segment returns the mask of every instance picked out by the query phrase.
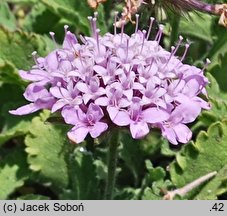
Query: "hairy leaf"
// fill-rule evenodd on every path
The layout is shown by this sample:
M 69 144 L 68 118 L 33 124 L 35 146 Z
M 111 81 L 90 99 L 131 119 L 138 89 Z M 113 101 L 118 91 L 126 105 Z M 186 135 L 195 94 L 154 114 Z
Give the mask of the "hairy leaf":
M 170 172 L 171 178 L 174 184 L 179 188 L 196 179 L 211 172 L 215 171 L 219 172 L 227 163 L 227 120 L 223 120 L 225 121 L 215 123 L 210 126 L 207 132 L 200 132 L 195 142 L 184 146 L 181 151 L 177 154 L 175 162 L 171 163 L 170 168 Z M 214 191 L 216 190 L 211 188 L 209 189 Z M 202 197 L 205 199 L 207 197 Z
M 3 159 L 0 164 L 0 199 L 8 199 L 11 194 L 19 187 L 23 186 L 25 180 L 29 177 L 29 173 L 28 168 L 26 161 L 26 156 L 24 152 L 20 149 L 15 149 L 12 151 L 4 158 Z
M 94 164 L 94 160 L 92 156 L 92 155 L 85 151 L 80 151 L 80 148 L 76 148 L 74 153 L 69 159 L 69 174 L 70 188 L 66 190 L 65 191 L 61 196 L 61 199 L 74 199 L 78 200 L 83 199 L 81 200 L 90 199 L 100 199 L 100 191 L 101 189 L 99 184 L 98 186 L 98 181 L 96 167 Z
M 29 130 L 30 134 L 27 135 L 25 141 L 26 146 L 26 151 L 28 154 L 28 160 L 29 166 L 31 170 L 39 172 L 39 175 L 42 181 L 49 182 L 55 186 L 56 188 L 61 189 L 68 185 L 68 175 L 67 162 L 66 162 L 68 155 L 68 147 L 69 143 L 66 136 L 67 127 L 60 125 L 56 125 L 45 123 L 46 117 L 41 118 L 37 117 L 32 120 L 32 125 Z
M 4 2 L 0 2 L 0 25 L 2 25 L 10 30 L 15 30 L 16 28 L 16 20 L 13 13 L 11 12 L 7 3 L 3 1 Z
M 47 51 L 45 51 L 47 46 L 44 39 L 42 37 L 35 34 L 30 34 L 19 31 L 12 32 L 0 27 L 0 41 L 1 47 L 0 58 L 4 60 L 9 61 L 15 65 L 17 69 L 25 69 L 23 70 L 30 69 L 30 68 L 34 63 L 31 54 L 33 51 L 37 51 L 40 55 L 42 55 Z

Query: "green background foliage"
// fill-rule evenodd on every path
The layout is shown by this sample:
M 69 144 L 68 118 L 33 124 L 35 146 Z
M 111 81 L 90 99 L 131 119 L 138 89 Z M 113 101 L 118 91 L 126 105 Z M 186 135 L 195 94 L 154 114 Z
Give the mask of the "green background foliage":
M 88 137 L 85 142 L 79 145 L 72 144 L 67 138 L 66 133 L 70 128 L 66 125 L 49 121 L 50 113 L 46 110 L 27 116 L 13 116 L 8 113 L 9 110 L 26 103 L 22 95 L 27 83 L 19 77 L 18 70 L 28 70 L 33 64 L 31 53 L 36 50 L 40 56 L 44 56 L 53 49 L 54 45 L 49 36 L 49 31 L 55 31 L 57 41 L 60 45 L 64 36 L 64 24 L 69 25 L 71 31 L 77 34 L 90 35 L 90 29 L 87 17 L 92 15 L 94 11 L 88 6 L 87 1 L 73 0 L 1 0 L 0 5 L 0 131 L 0 199 L 96 199 L 103 199 L 103 194 L 107 172 L 107 148 L 106 137 L 94 140 Z M 212 61 L 205 72 L 210 82 L 207 90 L 212 109 L 208 111 L 203 111 L 197 120 L 189 126 L 193 132 L 193 139 L 189 144 L 174 146 L 170 144 L 161 136 L 160 131 L 153 130 L 144 140 L 133 140 L 127 131 L 122 130 L 120 144 L 118 149 L 117 178 L 114 199 L 163 199 L 165 191 L 172 190 L 182 187 L 196 179 L 213 171 L 217 171 L 217 175 L 213 178 L 194 189 L 184 197 L 179 197 L 175 199 L 227 199 L 227 30 L 218 25 L 218 18 L 212 15 L 192 12 L 183 16 L 167 11 L 163 19 L 159 18 L 158 10 L 144 6 L 144 10 L 141 10 L 140 26 L 146 28 L 150 15 L 156 16 L 157 20 L 152 30 L 155 34 L 159 23 L 166 24 L 162 44 L 167 50 L 171 45 L 175 45 L 180 34 L 191 42 L 190 50 L 184 62 L 203 67 L 205 59 L 208 58 Z M 115 10 L 121 10 L 123 4 L 113 0 L 109 0 L 104 4 L 98 7 L 98 25 L 102 34 L 108 31 L 114 31 L 112 22 Z M 133 32 L 134 26 L 130 23 L 125 26 L 128 33 Z M 177 55 L 182 55 L 183 49 Z

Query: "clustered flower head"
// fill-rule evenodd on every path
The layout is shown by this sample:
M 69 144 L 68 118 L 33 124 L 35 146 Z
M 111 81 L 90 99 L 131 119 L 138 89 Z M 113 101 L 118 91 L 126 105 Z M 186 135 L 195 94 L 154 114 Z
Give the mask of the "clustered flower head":
M 186 143 L 190 140 L 192 133 L 186 124 L 194 121 L 203 109 L 210 109 L 209 104 L 199 96 L 206 95 L 205 87 L 208 81 L 204 74 L 204 70 L 182 63 L 189 47 L 186 43 L 183 56 L 179 58 L 175 56 L 178 49 L 182 44 L 183 37 L 179 37 L 176 47 L 172 47 L 170 52 L 162 48 L 159 43 L 163 32 L 163 26 L 161 26 L 154 40 L 148 40 L 154 19 L 150 17 L 150 25 L 148 31 L 138 29 L 139 15 L 136 15 L 136 24 L 135 33 L 130 36 L 124 33 L 124 24 L 118 34 L 115 25 L 114 34 L 108 33 L 101 36 L 96 26 L 96 13 L 94 18 L 89 17 L 92 29 L 92 37 L 81 36 L 78 38 L 65 27 L 65 37 L 62 47 L 57 48 L 45 57 L 38 57 L 33 53 L 35 64 L 28 72 L 22 70 L 18 72 L 22 78 L 31 82 L 25 90 L 24 97 L 32 103 L 10 111 L 11 114 L 22 115 L 32 113 L 41 109 L 48 109 L 53 112 L 60 112 L 66 123 L 74 126 L 68 133 L 69 139 L 76 143 L 82 142 L 89 133 L 94 139 L 111 127 L 128 127 L 133 138 L 138 139 L 142 138 L 148 134 L 152 128 L 159 128 L 164 136 L 173 144 Z M 50 33 L 54 41 L 54 33 Z M 116 14 L 115 23 L 118 19 Z

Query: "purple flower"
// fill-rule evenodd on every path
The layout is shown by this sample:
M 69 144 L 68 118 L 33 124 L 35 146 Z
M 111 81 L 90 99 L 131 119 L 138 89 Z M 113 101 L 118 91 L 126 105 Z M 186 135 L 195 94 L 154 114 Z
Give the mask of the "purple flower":
M 172 47 L 170 53 L 158 45 L 162 35 L 163 26 L 161 26 L 154 40 L 148 40 L 152 23 L 147 32 L 138 30 L 138 23 L 134 34 L 130 36 L 124 33 L 124 26 L 121 27 L 121 32 L 112 34 L 108 33 L 101 36 L 96 26 L 96 18 L 89 17 L 92 30 L 92 37 L 80 37 L 81 44 L 76 36 L 67 30 L 65 26 L 65 37 L 62 48 L 57 48 L 45 57 L 37 57 L 35 52 L 33 56 L 36 64 L 28 72 L 24 71 L 19 72 L 22 78 L 31 82 L 24 93 L 25 98 L 32 103 L 9 112 L 18 115 L 28 114 L 43 109 L 48 109 L 54 112 L 60 112 L 66 123 L 74 126 L 68 133 L 69 139 L 77 143 L 82 142 L 89 133 L 94 139 L 107 130 L 108 126 L 114 127 L 128 127 L 133 138 L 138 139 L 142 138 L 148 134 L 151 128 L 159 128 L 164 136 L 173 144 L 189 142 L 192 134 L 186 124 L 193 122 L 204 109 L 210 109 L 210 105 L 200 95 L 208 96 L 205 89 L 208 81 L 204 74 L 205 65 L 203 69 L 188 65 L 182 63 L 190 46 L 185 44 L 185 50 L 181 58 L 175 56 L 184 39 L 180 36 L 176 47 Z M 54 41 L 54 33 L 50 33 Z
M 158 125 L 161 129 L 162 133 L 163 136 L 168 139 L 171 143 L 176 145 L 179 142 L 183 143 L 187 143 L 191 138 L 192 134 L 191 130 L 184 124 L 192 121 L 198 113 L 195 107 L 190 107 L 190 104 L 186 104 L 189 106 L 183 105 L 181 105 L 174 110 L 171 114 L 168 120 L 164 121 Z
M 15 110 L 8 111 L 12 114 L 17 115 L 24 115 L 35 112 L 41 109 L 51 109 L 56 100 L 43 86 L 36 85 L 32 83 L 26 89 L 24 94 L 23 94 L 26 100 L 27 100 L 33 103 L 31 103 L 23 106 Z
M 130 131 L 132 135 L 132 137 L 136 139 L 141 138 L 148 134 L 149 130 L 148 123 L 152 124 L 165 121 L 169 118 L 169 114 L 165 111 L 157 108 L 158 107 L 153 107 L 142 110 L 142 105 L 140 104 L 141 100 L 140 98 L 133 98 L 132 103 L 130 107 L 127 111 L 125 110 L 120 110 L 115 107 L 109 107 L 108 111 L 110 115 L 111 120 L 117 125 L 120 126 L 125 126 L 129 125 L 130 127 Z
M 60 86 L 62 85 L 52 87 L 50 88 L 50 92 L 54 97 L 58 99 L 54 104 L 52 107 L 51 111 L 54 112 L 55 112 L 60 109 L 67 105 L 76 108 L 74 107 L 78 107 L 78 105 L 82 104 L 82 98 L 79 94 L 79 90 L 77 89 L 72 81 L 69 81 L 66 88 L 62 87 Z
M 79 109 L 69 108 L 64 108 L 62 112 L 62 116 L 64 117 L 66 123 L 74 125 L 74 126 L 68 133 L 68 135 L 69 139 L 76 143 L 80 143 L 84 140 L 88 133 L 90 133 L 91 137 L 95 138 L 99 136 L 102 133 L 107 130 L 108 126 L 106 123 L 100 121 L 103 117 L 104 115 L 102 110 L 99 106 L 92 103 L 88 106 L 87 112 L 86 110 L 85 113 L 82 109 L 78 108 Z

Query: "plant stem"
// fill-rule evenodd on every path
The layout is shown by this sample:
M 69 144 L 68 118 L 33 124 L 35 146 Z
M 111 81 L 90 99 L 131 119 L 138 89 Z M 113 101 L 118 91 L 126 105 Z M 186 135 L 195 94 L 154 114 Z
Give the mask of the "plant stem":
M 177 189 L 173 191 L 167 191 L 166 195 L 163 198 L 163 199 L 168 200 L 173 200 L 173 198 L 177 195 L 181 196 L 182 197 L 186 195 L 186 194 L 202 184 L 206 181 L 210 179 L 216 175 L 218 173 L 215 171 L 210 173 L 209 173 L 206 175 L 201 177 L 190 183 L 179 189 Z
M 106 182 L 105 192 L 104 197 L 106 200 L 110 200 L 113 199 L 113 193 L 115 185 L 116 170 L 117 160 L 118 153 L 117 150 L 119 139 L 119 131 L 116 129 L 114 129 L 111 133 L 108 142 L 109 145 L 108 148 L 107 162 L 108 170 Z

